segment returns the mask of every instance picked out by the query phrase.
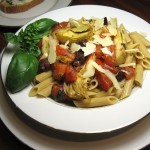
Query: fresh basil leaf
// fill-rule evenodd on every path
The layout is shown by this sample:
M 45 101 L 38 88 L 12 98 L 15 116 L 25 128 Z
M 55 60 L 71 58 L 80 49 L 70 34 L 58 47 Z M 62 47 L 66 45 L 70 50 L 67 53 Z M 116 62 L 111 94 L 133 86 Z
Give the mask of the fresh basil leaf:
M 15 93 L 21 90 L 30 84 L 31 82 L 34 78 L 37 73 L 38 69 L 38 61 L 36 57 L 23 52 L 23 51 L 20 50 L 16 52 L 12 58 L 12 59 L 9 65 L 6 78 L 6 84 L 5 82 L 6 87 L 11 93 Z
M 7 41 L 13 44 L 19 44 L 19 42 L 18 37 L 13 33 L 11 33 L 7 32 L 9 33 L 4 33 L 4 36 Z

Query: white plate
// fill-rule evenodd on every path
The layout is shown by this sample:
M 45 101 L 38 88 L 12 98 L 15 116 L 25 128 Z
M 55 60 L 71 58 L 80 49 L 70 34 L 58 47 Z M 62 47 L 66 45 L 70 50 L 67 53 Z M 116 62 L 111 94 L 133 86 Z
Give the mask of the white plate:
M 0 26 L 5 26 L 9 27 L 7 26 L 14 27 L 21 26 L 32 20 L 34 18 L 49 11 L 68 6 L 71 2 L 73 0 L 64 0 L 66 1 L 58 0 L 43 0 L 45 1 L 40 4 L 32 8 L 27 11 L 19 13 L 12 14 L 2 13 L 4 12 L 0 11 Z
M 150 113 L 150 99 L 149 101 L 150 93 L 149 91 L 150 87 L 150 71 L 147 71 L 142 88 L 135 88 L 132 93 L 130 97 L 114 105 L 110 106 L 96 108 L 84 109 L 70 107 L 62 104 L 58 103 L 51 99 L 40 98 L 38 99 L 35 97 L 28 97 L 28 94 L 31 88 L 31 85 L 22 91 L 15 94 L 10 94 L 8 91 L 8 94 L 15 105 L 17 110 L 18 108 L 28 116 L 40 123 L 52 128 L 63 131 L 77 133 L 88 133 L 86 134 L 95 133 L 103 133 L 113 131 L 127 126 L 132 124 L 136 122 L 145 116 Z M 136 16 L 127 12 L 117 9 L 109 7 L 101 6 L 92 6 L 88 5 L 86 6 L 75 6 L 64 8 L 47 13 L 31 21 L 34 21 L 40 18 L 46 17 L 50 17 L 50 18 L 55 20 L 60 21 L 68 20 L 68 18 L 80 18 L 83 16 L 86 18 L 90 18 L 93 16 L 101 18 L 105 16 L 110 17 L 117 17 L 119 22 L 124 24 L 126 28 L 130 31 L 142 31 L 150 35 L 150 27 L 148 23 Z M 13 53 L 5 51 L 3 56 L 1 65 L 2 77 L 3 82 L 5 82 L 7 68 Z M 8 47 L 12 47 L 9 44 Z
M 72 142 L 60 140 L 46 136 L 34 130 L 28 126 L 17 117 L 8 104 L 7 101 L 8 100 L 4 94 L 2 87 L 1 80 L 0 83 L 0 96 L 1 94 L 0 103 L 0 117 L 9 130 L 19 139 L 24 143 L 34 149 L 49 150 L 100 150 L 98 149 L 107 150 L 129 150 L 133 149 L 135 150 L 140 149 L 144 147 L 150 143 L 150 125 L 149 127 L 150 121 L 150 115 L 148 116 L 138 124 L 132 128 L 125 132 L 121 134 L 108 139 L 102 140 L 83 142 Z

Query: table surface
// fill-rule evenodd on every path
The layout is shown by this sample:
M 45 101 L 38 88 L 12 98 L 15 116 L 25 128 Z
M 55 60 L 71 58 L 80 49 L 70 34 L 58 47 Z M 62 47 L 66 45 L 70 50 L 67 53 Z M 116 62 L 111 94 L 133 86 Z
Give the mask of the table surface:
M 69 5 L 82 5 L 87 4 L 102 5 L 114 7 L 125 10 L 134 14 L 142 18 L 146 21 L 150 23 L 150 10 L 149 8 L 150 4 L 150 0 L 75 0 Z M 12 149 L 16 150 L 31 149 L 25 145 L 16 138 L 5 126 L 0 119 L 0 149 L 4 150 L 8 150 Z M 0 52 L 5 47 L 7 43 L 6 42 L 4 39 L 3 33 L 6 32 L 15 32 L 20 28 L 15 27 L 15 28 L 0 27 Z M 147 150 L 150 149 L 150 145 L 149 145 L 144 148 L 143 149 L 143 150 Z

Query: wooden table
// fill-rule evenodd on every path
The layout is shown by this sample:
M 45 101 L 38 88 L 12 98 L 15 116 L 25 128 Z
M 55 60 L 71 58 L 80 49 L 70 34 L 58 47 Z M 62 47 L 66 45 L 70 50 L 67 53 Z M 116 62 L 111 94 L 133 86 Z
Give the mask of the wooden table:
M 72 1 L 71 5 L 82 5 L 87 4 L 102 5 L 114 7 L 122 9 L 132 13 L 142 18 L 148 22 L 150 23 L 150 7 L 149 9 L 150 4 L 150 0 L 76 0 Z M 10 132 L 5 126 L 0 119 L 0 149 L 3 150 L 8 150 L 12 149 L 17 150 L 23 150 L 30 149 L 29 147 L 25 145 L 21 142 L 13 135 Z M 6 43 L 4 39 L 3 33 L 6 32 L 15 32 L 20 28 L 14 28 L 0 27 L 0 52 L 6 45 Z M 150 149 L 150 145 L 149 145 L 144 148 L 143 149 L 143 150 L 147 150 Z

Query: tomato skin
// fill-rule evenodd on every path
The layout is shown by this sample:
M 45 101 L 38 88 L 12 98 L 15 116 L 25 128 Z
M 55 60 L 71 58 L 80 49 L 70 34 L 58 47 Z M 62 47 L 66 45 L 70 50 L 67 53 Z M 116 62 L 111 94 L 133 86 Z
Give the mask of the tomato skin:
M 111 56 L 106 54 L 103 56 L 103 58 L 106 64 L 112 67 L 114 67 L 116 62 L 115 63 L 115 59 Z
M 125 76 L 127 80 L 128 80 L 135 76 L 135 70 L 132 66 L 128 66 L 121 69 L 124 70 L 128 72 L 127 74 L 125 71 Z
M 67 27 L 68 23 L 69 22 L 64 22 L 66 21 L 62 22 L 61 22 L 56 25 L 52 30 L 51 32 L 53 32 L 59 29 L 61 29 Z
M 77 79 L 77 73 L 75 69 L 70 65 L 68 65 L 66 69 L 65 76 L 65 82 L 69 84 L 75 82 Z
M 101 45 L 96 45 L 96 51 L 95 52 L 96 58 L 101 58 L 103 54 L 101 49 Z
M 119 69 L 115 67 L 112 67 L 108 65 L 103 61 L 99 59 L 96 59 L 96 63 L 101 66 L 101 67 L 110 71 L 115 74 L 118 73 Z
M 53 78 L 59 81 L 61 81 L 64 76 L 67 66 L 67 64 L 64 64 L 62 63 L 57 62 L 53 64 L 52 67 L 52 72 Z
M 112 82 L 105 74 L 100 72 L 97 70 L 95 72 L 95 76 L 98 81 L 99 86 L 105 91 L 108 91 L 111 86 L 112 86 Z

